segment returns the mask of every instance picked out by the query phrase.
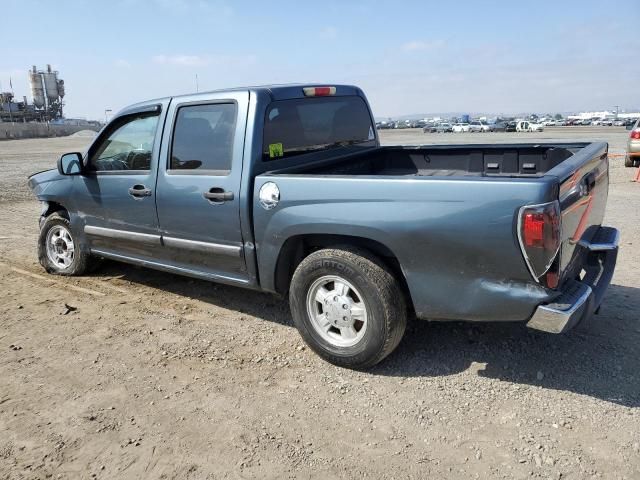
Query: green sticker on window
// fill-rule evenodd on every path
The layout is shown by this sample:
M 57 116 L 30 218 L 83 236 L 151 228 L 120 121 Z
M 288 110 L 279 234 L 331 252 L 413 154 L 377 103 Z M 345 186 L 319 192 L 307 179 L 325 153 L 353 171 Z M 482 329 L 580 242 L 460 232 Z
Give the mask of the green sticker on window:
M 275 143 L 273 144 L 269 144 L 269 157 L 272 158 L 276 158 L 283 157 L 283 147 L 282 143 Z

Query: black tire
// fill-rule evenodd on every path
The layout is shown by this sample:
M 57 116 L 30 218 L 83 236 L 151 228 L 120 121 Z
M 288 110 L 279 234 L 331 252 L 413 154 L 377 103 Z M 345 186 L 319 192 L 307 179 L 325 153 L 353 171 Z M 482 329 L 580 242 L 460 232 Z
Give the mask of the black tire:
M 636 162 L 635 158 L 630 155 L 627 154 L 625 157 L 625 161 L 624 163 L 625 167 L 634 167 L 636 166 Z
M 54 212 L 43 220 L 41 227 L 38 242 L 38 257 L 40 263 L 48 273 L 57 275 L 72 276 L 82 275 L 90 271 L 96 267 L 98 263 L 97 259 L 91 256 L 85 247 L 81 245 L 75 238 L 68 219 L 59 212 Z M 65 266 L 55 262 L 48 256 L 46 244 L 48 235 L 51 230 L 59 226 L 65 228 L 69 233 L 73 241 L 74 245 L 73 257 L 71 263 Z
M 367 251 L 349 247 L 319 250 L 306 257 L 298 266 L 292 278 L 289 295 L 290 305 L 294 322 L 303 339 L 317 354 L 334 365 L 354 369 L 364 369 L 375 365 L 391 353 L 401 341 L 407 325 L 407 311 L 404 296 L 399 284 L 391 270 L 378 259 Z M 307 298 L 313 283 L 325 276 L 338 276 L 348 281 L 358 290 L 366 307 L 367 326 L 361 338 L 353 346 L 338 346 L 325 340 L 313 325 L 307 309 Z

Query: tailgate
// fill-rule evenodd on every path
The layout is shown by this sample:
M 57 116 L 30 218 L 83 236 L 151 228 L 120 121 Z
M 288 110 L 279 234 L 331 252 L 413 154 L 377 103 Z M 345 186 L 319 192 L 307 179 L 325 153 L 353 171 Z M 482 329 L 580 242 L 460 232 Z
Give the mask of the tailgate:
M 579 275 L 583 264 L 583 255 L 587 254 L 587 250 L 579 247 L 580 242 L 587 243 L 591 241 L 598 228 L 603 222 L 608 193 L 608 161 L 607 157 L 608 145 L 604 143 L 592 143 L 577 151 L 572 156 L 548 172 L 548 175 L 555 175 L 560 181 L 559 196 L 561 215 L 561 236 L 560 265 L 561 281 Z

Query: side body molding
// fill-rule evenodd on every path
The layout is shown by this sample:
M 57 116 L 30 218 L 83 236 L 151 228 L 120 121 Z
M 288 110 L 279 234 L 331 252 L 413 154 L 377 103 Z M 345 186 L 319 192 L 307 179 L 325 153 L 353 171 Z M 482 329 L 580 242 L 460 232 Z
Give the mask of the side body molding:
M 191 250 L 206 253 L 211 253 L 237 257 L 241 256 L 241 247 L 221 244 L 189 240 L 170 237 L 164 237 L 160 235 L 147 234 L 122 230 L 93 226 L 84 226 L 84 232 L 88 235 L 130 241 L 138 242 L 146 244 L 163 245 L 168 247 Z
M 147 244 L 159 245 L 161 242 L 161 237 L 157 235 L 141 233 L 115 229 L 86 225 L 84 229 L 85 234 L 89 235 L 109 238 L 123 240 L 141 242 Z

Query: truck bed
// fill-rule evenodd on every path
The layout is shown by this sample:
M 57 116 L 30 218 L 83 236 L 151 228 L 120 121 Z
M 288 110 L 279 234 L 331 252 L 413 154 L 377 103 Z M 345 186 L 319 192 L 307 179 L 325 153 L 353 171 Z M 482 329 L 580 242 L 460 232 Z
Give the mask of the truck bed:
M 312 162 L 281 170 L 277 173 L 297 174 L 385 176 L 421 176 L 444 177 L 461 176 L 540 177 L 586 145 L 582 144 L 550 145 L 528 145 L 518 144 L 514 145 L 431 146 L 397 146 L 370 148 L 364 151 Z
M 275 267 L 269 263 L 276 253 L 269 250 L 277 242 L 306 233 L 370 239 L 379 245 L 378 256 L 392 251 L 405 276 L 419 318 L 482 320 L 524 320 L 530 318 L 537 305 L 554 300 L 561 290 L 545 288 L 529 270 L 517 234 L 518 213 L 523 206 L 558 202 L 561 216 L 560 249 L 556 257 L 559 286 L 580 275 L 589 249 L 578 247 L 580 243 L 590 243 L 603 221 L 608 182 L 607 143 L 589 143 L 414 146 L 370 147 L 357 151 L 355 146 L 276 161 L 269 165 L 272 169 L 255 177 L 254 198 L 258 198 L 262 183 L 275 181 L 281 194 L 278 208 L 267 212 L 256 202 L 253 209 L 256 244 L 260 246 L 259 270 L 272 271 Z M 267 289 L 275 288 L 265 283 Z

